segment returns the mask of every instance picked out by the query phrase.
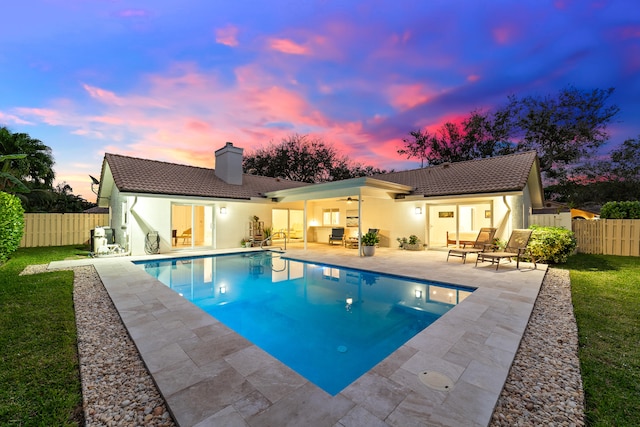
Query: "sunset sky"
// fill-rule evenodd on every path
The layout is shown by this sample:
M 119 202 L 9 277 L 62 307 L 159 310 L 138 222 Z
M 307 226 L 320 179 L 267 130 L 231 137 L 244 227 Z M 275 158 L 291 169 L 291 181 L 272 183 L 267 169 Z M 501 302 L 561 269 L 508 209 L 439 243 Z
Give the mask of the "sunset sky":
M 14 132 L 26 132 L 52 148 L 58 182 L 66 181 L 76 193 L 94 202 L 88 174 L 98 177 L 105 152 L 213 168 L 213 152 L 229 140 L 248 151 L 295 133 L 318 135 L 355 161 L 383 168 L 400 170 L 418 167 L 420 162 L 400 157 L 396 151 L 410 130 L 427 127 L 434 130 L 445 120 L 459 120 L 475 109 L 491 109 L 503 104 L 509 95 L 548 95 L 570 85 L 582 89 L 617 88 L 610 101 L 622 109 L 611 128 L 611 147 L 640 135 L 640 6 L 637 1 L 545 0 L 414 0 L 316 0 L 181 0 L 23 0 L 4 3 L 0 28 L 0 123 Z

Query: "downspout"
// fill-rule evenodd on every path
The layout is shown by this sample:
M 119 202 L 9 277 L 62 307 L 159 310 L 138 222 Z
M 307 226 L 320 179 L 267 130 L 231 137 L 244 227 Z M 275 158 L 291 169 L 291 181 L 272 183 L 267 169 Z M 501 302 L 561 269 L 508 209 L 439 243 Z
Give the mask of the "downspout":
M 147 233 L 152 230 L 151 228 L 144 220 L 134 209 L 135 205 L 136 205 L 138 200 L 138 196 L 134 196 L 134 202 L 130 208 L 129 209 L 130 214 L 131 212 L 131 217 L 136 220 L 136 221 L 139 225 L 142 231 L 145 237 Z M 131 236 L 129 236 L 129 240 L 131 240 Z M 131 246 L 131 242 L 129 242 L 129 246 Z M 130 253 L 131 249 L 129 249 Z
M 506 213 L 503 217 L 502 221 L 499 227 L 499 229 L 503 229 L 506 227 L 508 218 L 510 218 L 511 213 L 512 209 L 511 208 L 507 201 L 507 196 L 503 194 L 503 202 L 507 209 Z
M 131 253 L 131 232 L 129 224 L 126 224 L 126 229 L 125 233 L 126 239 L 126 255 L 130 255 Z M 135 196 L 134 196 L 134 200 L 131 206 L 128 208 L 131 215 L 133 218 L 134 208 L 137 203 L 139 197 Z

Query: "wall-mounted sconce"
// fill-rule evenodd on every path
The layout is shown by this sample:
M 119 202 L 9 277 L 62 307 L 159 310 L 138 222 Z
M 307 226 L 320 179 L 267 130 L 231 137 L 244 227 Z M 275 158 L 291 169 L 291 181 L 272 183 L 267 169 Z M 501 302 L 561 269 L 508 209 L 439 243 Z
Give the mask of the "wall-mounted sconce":
M 420 290 L 415 290 L 415 298 L 417 299 L 421 299 L 422 297 L 422 291 Z
M 222 286 L 219 288 L 220 294 L 226 294 L 227 289 L 226 286 Z
M 421 215 L 422 213 L 422 208 L 420 207 L 416 207 L 415 210 L 415 214 L 417 215 Z
M 227 213 L 227 208 L 225 207 L 220 207 L 220 214 L 222 215 L 226 215 Z

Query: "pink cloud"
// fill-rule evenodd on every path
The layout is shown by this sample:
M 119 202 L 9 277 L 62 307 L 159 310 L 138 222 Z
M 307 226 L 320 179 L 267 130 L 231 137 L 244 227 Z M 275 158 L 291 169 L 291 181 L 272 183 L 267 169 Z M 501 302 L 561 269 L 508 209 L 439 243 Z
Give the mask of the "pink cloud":
M 226 45 L 232 47 L 238 46 L 237 34 L 238 36 L 238 28 L 229 24 L 227 27 L 221 28 L 215 30 L 216 42 L 220 44 Z
M 33 122 L 41 122 L 50 125 L 65 125 L 69 124 L 69 119 L 65 113 L 56 109 L 40 108 L 33 108 L 19 107 L 14 110 L 23 117 L 30 117 Z
M 306 47 L 296 43 L 291 40 L 285 39 L 269 39 L 267 44 L 269 49 L 283 53 L 295 55 L 305 55 L 309 53 L 309 49 Z
M 428 89 L 425 85 L 418 83 L 413 84 L 398 84 L 389 86 L 387 90 L 387 94 L 390 104 L 395 108 L 403 112 L 416 106 L 427 102 L 432 98 L 434 94 L 433 90 Z
M 12 114 L 2 113 L 4 112 L 0 111 L 0 123 L 4 123 L 8 124 L 10 123 L 23 125 L 27 125 L 32 124 L 32 123 L 16 115 Z
M 114 92 L 86 84 L 83 84 L 83 87 L 91 97 L 101 102 L 101 103 L 121 107 L 126 105 L 131 106 L 154 108 L 167 108 L 167 104 L 160 102 L 158 98 L 137 96 L 133 97 L 129 97 L 125 99 L 115 94 Z
M 115 105 L 122 105 L 123 101 L 116 96 L 113 92 L 102 89 L 84 84 L 83 87 L 88 93 L 92 98 L 97 99 L 104 103 Z
M 230 141 L 248 152 L 272 141 L 277 142 L 294 133 L 318 135 L 355 161 L 376 165 L 380 160 L 370 143 L 371 136 L 362 131 L 362 122 L 330 119 L 312 105 L 305 97 L 305 92 L 290 82 L 290 76 L 267 72 L 259 65 L 247 65 L 236 69 L 236 83 L 221 82 L 215 71 L 203 71 L 191 63 L 179 63 L 164 72 L 146 75 L 136 88 L 125 92 L 89 84 L 82 84 L 86 96 L 81 105 L 66 99 L 53 100 L 48 108 L 25 108 L 11 112 L 17 119 L 69 128 L 70 133 L 90 140 L 100 140 L 100 152 L 91 154 L 100 158 L 88 173 L 95 175 L 99 173 L 100 164 L 104 151 L 139 157 L 188 164 L 204 167 L 214 167 L 214 151 Z M 73 167 L 60 166 L 59 179 L 68 181 L 77 194 L 93 196 L 81 188 L 87 188 L 87 180 L 72 181 Z M 423 88 L 417 87 L 413 89 L 422 95 L 429 92 Z M 408 103 L 398 96 L 398 104 Z
M 186 123 L 185 128 L 190 131 L 201 132 L 207 132 L 211 130 L 211 126 L 207 123 L 200 120 L 194 119 L 196 120 L 190 120 Z

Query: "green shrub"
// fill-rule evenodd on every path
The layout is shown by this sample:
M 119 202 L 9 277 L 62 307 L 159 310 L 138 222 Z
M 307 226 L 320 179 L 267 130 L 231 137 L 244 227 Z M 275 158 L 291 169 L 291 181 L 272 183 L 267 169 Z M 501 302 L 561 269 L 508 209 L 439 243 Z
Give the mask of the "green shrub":
M 561 227 L 551 227 L 531 226 L 533 232 L 528 246 L 532 254 L 538 262 L 553 264 L 558 264 L 565 263 L 570 255 L 574 252 L 577 242 L 573 232 Z
M 599 216 L 603 219 L 640 219 L 640 201 L 625 201 L 621 202 L 608 202 L 603 205 Z
M 0 264 L 5 262 L 8 258 L 10 254 L 14 252 L 18 247 L 24 231 L 24 210 L 20 201 L 17 197 L 4 192 L 0 192 Z

